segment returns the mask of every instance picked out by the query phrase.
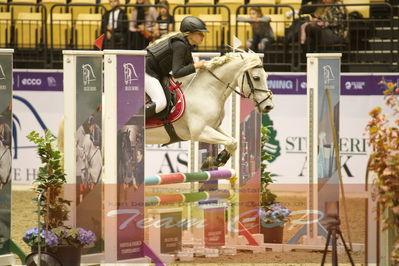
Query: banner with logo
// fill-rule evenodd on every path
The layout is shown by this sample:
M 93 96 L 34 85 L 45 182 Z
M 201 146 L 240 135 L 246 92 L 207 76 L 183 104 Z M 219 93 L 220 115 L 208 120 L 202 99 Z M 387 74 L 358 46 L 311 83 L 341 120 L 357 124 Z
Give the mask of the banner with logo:
M 12 53 L 5 53 L 1 52 L 0 55 L 0 210 L 1 214 L 0 219 L 0 255 L 10 253 L 10 248 L 9 244 L 11 228 L 11 181 L 12 159 L 11 155 L 12 141 L 12 110 L 11 106 L 12 96 L 12 68 L 13 64 L 12 57 Z
M 101 187 L 102 179 L 101 175 L 103 166 L 102 149 L 102 90 L 103 86 L 102 73 L 102 56 L 77 56 L 76 59 L 76 158 L 76 216 L 76 225 L 86 229 L 92 230 L 97 236 L 101 236 L 102 220 L 102 191 Z M 100 252 L 103 248 L 99 241 L 96 246 L 90 249 L 90 253 L 95 253 Z
M 145 174 L 144 167 L 145 163 L 144 150 L 144 128 L 145 124 L 144 117 L 144 61 L 145 57 L 141 55 L 117 55 L 117 62 L 117 155 L 118 210 L 123 212 L 126 211 L 138 214 L 130 221 L 131 215 L 118 215 L 117 220 L 118 227 L 117 236 L 117 259 L 120 260 L 139 258 L 143 257 L 142 244 L 144 240 L 144 228 L 137 226 L 144 217 L 144 182 Z M 123 226 L 128 218 L 130 222 L 129 227 Z

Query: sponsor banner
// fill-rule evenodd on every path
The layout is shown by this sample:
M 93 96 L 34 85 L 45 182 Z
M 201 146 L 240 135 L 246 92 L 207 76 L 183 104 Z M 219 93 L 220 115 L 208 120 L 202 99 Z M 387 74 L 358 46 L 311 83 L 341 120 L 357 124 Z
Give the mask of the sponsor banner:
M 12 159 L 11 155 L 12 141 L 12 112 L 11 108 L 12 96 L 12 54 L 1 54 L 0 57 L 0 213 L 1 211 L 0 220 L 0 255 L 10 253 L 9 238 L 10 240 L 11 212 L 11 179 L 10 181 L 12 166 Z
M 268 87 L 274 94 L 306 94 L 306 74 L 298 74 L 272 74 L 268 75 L 267 81 Z
M 383 81 L 397 83 L 399 80 L 399 75 L 391 74 L 375 74 L 365 73 L 353 74 L 343 73 L 341 76 L 341 95 L 381 95 L 386 86 L 380 83 Z M 53 71 L 49 70 L 43 71 L 27 71 L 15 70 L 13 74 L 14 78 L 13 90 L 38 91 L 63 91 L 63 75 L 62 71 Z M 274 94 L 306 94 L 306 73 L 290 74 L 284 74 L 274 73 L 268 75 L 268 87 L 272 90 Z
M 131 221 L 134 223 L 139 220 L 143 219 L 144 205 L 133 205 L 132 202 L 144 202 L 144 179 L 145 175 L 144 168 L 145 161 L 144 154 L 144 127 L 145 123 L 144 118 L 144 56 L 136 55 L 119 55 L 117 58 L 117 147 L 117 172 L 118 194 L 118 209 L 122 209 L 140 213 Z M 118 226 L 117 241 L 117 259 L 122 260 L 143 257 L 142 243 L 144 240 L 144 232 L 143 228 L 128 226 L 130 227 L 122 227 L 127 217 L 118 216 L 117 221 Z
M 63 91 L 63 74 L 62 70 L 58 71 L 25 71 L 15 70 L 13 73 L 14 81 L 13 88 L 14 90 L 37 91 Z
M 383 91 L 386 89 L 386 85 L 382 84 L 383 81 L 395 83 L 399 83 L 399 75 L 391 74 L 350 74 L 341 74 L 341 95 L 383 95 Z M 274 94 L 281 95 L 293 94 L 296 95 L 306 95 L 307 87 L 306 78 L 306 74 L 302 73 L 297 74 L 270 74 L 267 81 L 269 89 L 271 89 Z
M 384 90 L 387 88 L 384 82 L 391 83 L 389 82 L 395 83 L 399 83 L 399 75 L 392 75 L 389 74 L 385 75 L 345 75 L 341 80 L 341 95 L 383 95 Z
M 102 219 L 102 205 L 101 176 L 103 164 L 102 151 L 102 89 L 103 85 L 102 74 L 102 56 L 77 56 L 76 59 L 76 158 L 76 192 L 77 196 L 76 209 L 76 225 L 90 230 L 101 237 Z M 84 252 L 91 253 L 96 253 L 102 251 L 102 244 L 98 241 L 94 247 L 87 248 Z

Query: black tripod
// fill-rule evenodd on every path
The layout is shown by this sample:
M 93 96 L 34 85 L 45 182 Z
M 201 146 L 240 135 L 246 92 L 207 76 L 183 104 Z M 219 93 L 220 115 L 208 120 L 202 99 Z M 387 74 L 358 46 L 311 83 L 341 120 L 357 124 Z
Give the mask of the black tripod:
M 321 264 L 323 266 L 325 262 L 326 256 L 328 251 L 328 247 L 331 239 L 332 251 L 332 265 L 334 266 L 338 265 L 337 244 L 338 236 L 340 237 L 344 246 L 346 253 L 348 256 L 352 266 L 354 266 L 355 265 L 350 253 L 350 251 L 347 246 L 340 229 L 340 223 L 339 216 L 337 215 L 331 215 L 333 216 L 328 216 L 326 217 L 330 219 L 327 222 L 327 226 L 328 234 Z

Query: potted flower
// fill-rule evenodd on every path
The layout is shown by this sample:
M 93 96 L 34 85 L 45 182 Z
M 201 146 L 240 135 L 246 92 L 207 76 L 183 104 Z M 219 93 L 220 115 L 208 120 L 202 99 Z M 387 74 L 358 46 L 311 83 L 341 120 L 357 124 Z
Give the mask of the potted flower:
M 68 218 L 70 201 L 66 200 L 62 197 L 62 193 L 63 185 L 66 184 L 65 173 L 61 165 L 61 152 L 55 148 L 55 139 L 50 131 L 47 131 L 43 137 L 38 133 L 33 131 L 26 137 L 31 141 L 37 145 L 37 152 L 42 162 L 43 166 L 39 168 L 38 176 L 35 182 L 34 190 L 41 200 L 37 200 L 38 202 L 39 228 L 34 228 L 27 230 L 23 237 L 23 241 L 35 251 L 40 243 L 40 247 L 44 249 L 48 252 L 53 253 L 63 265 L 80 265 L 80 256 L 82 247 L 93 244 L 96 239 L 95 234 L 80 227 L 76 228 L 65 226 L 64 223 Z
M 266 170 L 267 166 L 267 161 L 271 159 L 271 155 L 267 153 L 265 148 L 269 138 L 269 128 L 266 126 L 262 126 L 261 133 L 261 143 L 262 147 L 261 152 L 261 200 L 260 198 L 261 208 L 259 209 L 260 227 L 260 231 L 264 236 L 264 243 L 282 243 L 283 238 L 283 234 L 284 224 L 288 221 L 291 211 L 286 208 L 276 201 L 277 196 L 273 193 L 272 193 L 268 187 L 269 183 L 273 183 L 273 178 L 272 173 Z
M 397 233 L 399 230 L 399 140 L 399 121 L 398 117 L 399 111 L 399 89 L 396 83 L 387 82 L 383 79 L 380 83 L 386 87 L 385 93 L 386 107 L 383 111 L 382 107 L 377 107 L 370 111 L 371 119 L 367 125 L 367 129 L 369 137 L 369 145 L 372 149 L 368 165 L 368 171 L 374 172 L 376 176 L 374 183 L 374 195 L 379 205 L 379 209 L 384 224 L 383 229 L 389 229 L 397 235 L 392 246 L 388 246 L 391 250 L 391 262 L 386 264 L 399 265 L 399 236 Z

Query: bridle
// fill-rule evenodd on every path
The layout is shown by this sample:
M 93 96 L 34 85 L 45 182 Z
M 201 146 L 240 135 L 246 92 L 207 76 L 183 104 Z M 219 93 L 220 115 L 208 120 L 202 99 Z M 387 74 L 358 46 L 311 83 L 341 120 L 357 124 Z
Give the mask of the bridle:
M 246 70 L 243 74 L 242 78 L 241 91 L 238 91 L 234 88 L 229 85 L 231 84 L 225 82 L 215 75 L 212 71 L 208 69 L 208 72 L 217 80 L 223 84 L 226 85 L 226 89 L 228 88 L 243 98 L 250 99 L 251 95 L 255 95 L 255 92 L 259 91 L 267 94 L 266 98 L 262 100 L 259 103 L 253 96 L 253 100 L 254 102 L 256 107 L 258 107 L 264 102 L 268 100 L 272 97 L 273 93 L 269 90 L 267 91 L 260 89 L 259 89 L 254 86 L 252 81 L 250 77 L 249 70 Z M 250 89 L 250 93 L 246 96 L 243 92 L 244 80 L 247 79 L 247 82 Z M 261 65 L 257 65 L 254 67 L 250 69 L 259 68 L 263 68 L 263 66 Z

